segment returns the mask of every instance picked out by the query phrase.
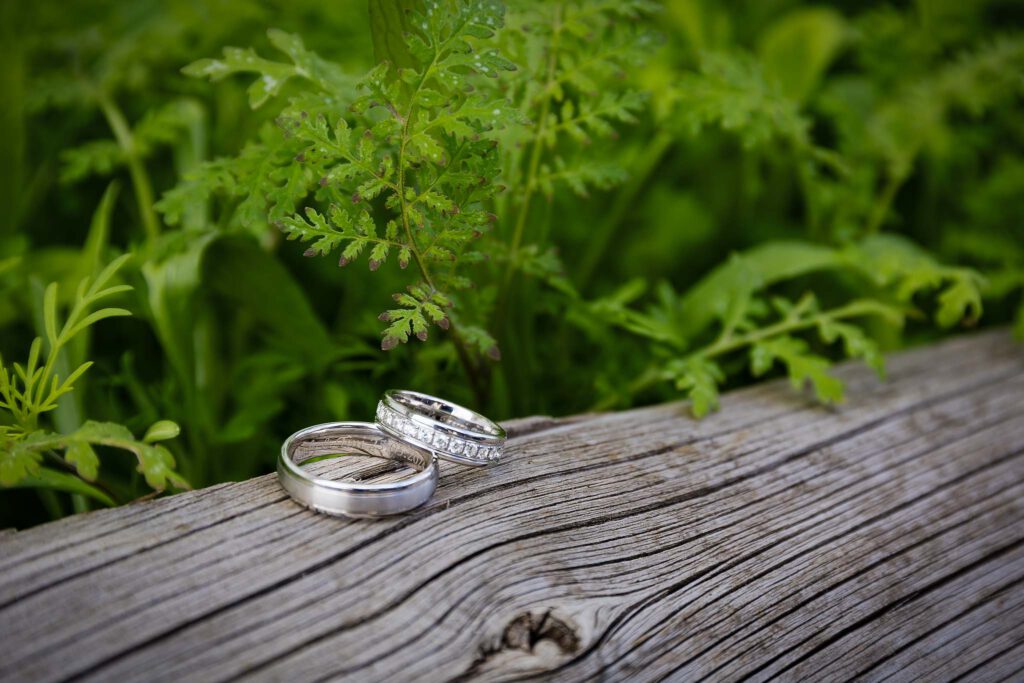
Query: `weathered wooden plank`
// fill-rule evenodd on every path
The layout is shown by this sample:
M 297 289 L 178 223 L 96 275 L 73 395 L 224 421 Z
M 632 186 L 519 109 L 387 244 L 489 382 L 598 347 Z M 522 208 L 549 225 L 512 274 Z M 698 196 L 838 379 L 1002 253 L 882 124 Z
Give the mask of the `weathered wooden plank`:
M 985 333 L 892 358 L 889 382 L 879 383 L 859 366 L 844 367 L 851 402 L 837 410 L 823 410 L 775 383 L 727 395 L 721 413 L 694 423 L 679 404 L 568 420 L 537 418 L 515 422 L 506 464 L 483 471 L 447 467 L 435 501 L 411 515 L 379 521 L 347 521 L 314 515 L 289 501 L 271 476 L 91 514 L 0 538 L 0 680 L 228 680 L 244 676 L 264 680 L 356 679 L 361 680 L 515 679 L 538 676 L 560 679 L 721 680 L 788 678 L 996 679 L 1016 674 L 1024 635 L 1024 418 L 1024 355 L 1004 333 Z

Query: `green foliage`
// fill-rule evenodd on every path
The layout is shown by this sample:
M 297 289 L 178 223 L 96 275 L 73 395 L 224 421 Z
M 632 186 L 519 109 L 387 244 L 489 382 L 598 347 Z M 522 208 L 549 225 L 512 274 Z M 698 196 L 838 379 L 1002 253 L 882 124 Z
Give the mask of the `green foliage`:
M 836 11 L 821 7 L 812 7 L 793 11 L 783 16 L 766 28 L 758 43 L 758 55 L 770 80 L 778 84 L 784 96 L 799 104 L 804 103 L 817 87 L 826 71 L 837 56 L 846 41 L 850 30 L 845 19 Z
M 310 85 L 292 97 L 276 118 L 276 126 L 235 159 L 211 161 L 157 206 L 174 222 L 189 203 L 215 189 L 246 197 L 236 217 L 244 227 L 259 230 L 265 216 L 290 239 L 308 243 L 307 257 L 337 252 L 342 267 L 365 256 L 374 272 L 392 256 L 403 270 L 413 263 L 415 276 L 393 298 L 398 307 L 383 311 L 382 349 L 390 350 L 414 336 L 424 341 L 435 324 L 450 334 L 461 362 L 482 396 L 480 359 L 499 357 L 497 341 L 488 331 L 487 308 L 467 301 L 490 275 L 480 270 L 488 252 L 502 254 L 508 278 L 515 269 L 567 288 L 553 253 L 523 244 L 531 197 L 536 191 L 552 196 L 561 185 L 585 197 L 589 188 L 608 188 L 624 178 L 621 167 L 577 152 L 569 158 L 559 145 L 563 138 L 582 146 L 614 133 L 614 124 L 634 123 L 645 98 L 635 91 L 591 93 L 599 79 L 630 65 L 652 40 L 648 34 L 618 27 L 620 18 L 636 18 L 651 6 L 644 2 L 537 6 L 521 16 L 536 43 L 551 42 L 551 57 L 519 69 L 493 46 L 505 20 L 501 3 L 442 2 L 416 7 L 385 4 L 372 14 L 378 52 L 395 58 L 374 68 L 354 88 L 321 58 L 304 50 L 300 39 L 272 30 L 270 41 L 293 59 L 294 66 L 261 59 L 250 50 L 227 48 L 222 59 L 195 61 L 184 73 L 216 80 L 237 72 L 256 72 L 260 78 L 249 88 L 251 105 L 260 106 L 290 78 L 304 77 Z M 505 250 L 495 234 L 496 209 L 519 205 L 510 246 Z M 606 37 L 609 49 L 591 55 L 587 41 L 596 33 Z M 506 187 L 498 182 L 503 173 L 522 189 L 503 199 Z M 505 47 L 525 57 L 534 53 L 525 42 L 515 41 Z M 270 206 L 251 211 L 245 203 L 264 199 Z M 333 74 L 330 78 L 311 77 L 314 71 Z
M 382 348 L 389 349 L 413 335 L 425 340 L 430 324 L 451 328 L 450 316 L 442 310 L 453 306 L 453 297 L 472 283 L 462 270 L 482 260 L 473 244 L 491 227 L 491 215 L 484 206 L 497 190 L 492 136 L 505 126 L 527 122 L 489 83 L 501 72 L 515 68 L 496 51 L 479 45 L 502 26 L 503 8 L 497 3 L 448 4 L 441 10 L 412 15 L 409 39 L 412 66 L 399 71 L 385 63 L 372 70 L 357 86 L 364 93 L 353 99 L 349 82 L 339 77 L 323 78 L 316 73 L 335 73 L 327 63 L 302 48 L 300 39 L 272 30 L 270 40 L 292 58 L 296 66 L 284 66 L 257 58 L 249 51 L 228 49 L 223 60 L 202 60 L 186 68 L 186 73 L 217 78 L 239 71 L 256 71 L 261 76 L 250 89 L 251 104 L 259 106 L 289 78 L 300 74 L 318 88 L 321 105 L 308 95 L 294 97 L 277 118 L 277 139 L 288 147 L 291 158 L 280 157 L 287 177 L 266 196 L 279 197 L 269 215 L 289 238 L 311 243 L 306 255 L 324 255 L 339 250 L 341 266 L 367 255 L 370 269 L 376 271 L 392 252 L 403 268 L 414 261 L 420 278 L 393 298 L 400 307 L 386 312 Z M 300 214 L 290 213 L 315 188 L 315 199 L 327 205 L 325 214 L 310 206 Z M 240 157 L 232 171 L 239 186 L 251 197 L 260 187 L 246 186 Z M 483 353 L 494 344 L 485 337 Z
M 50 515 L 124 501 L 156 490 L 245 478 L 270 470 L 282 436 L 310 422 L 365 418 L 386 386 L 410 386 L 450 397 L 494 416 L 571 413 L 688 397 L 698 417 L 716 409 L 723 390 L 779 375 L 828 405 L 846 398 L 834 364 L 856 358 L 882 374 L 885 353 L 967 327 L 1012 323 L 1024 338 L 1024 135 L 1018 117 L 1024 93 L 1024 14 L 1000 0 L 875 5 L 625 0 L 486 0 L 302 0 L 276 5 L 251 0 L 100 2 L 90 7 L 15 2 L 5 14 L 1 67 L 7 95 L 1 121 L 5 214 L 0 226 L 0 353 L 28 360 L 3 369 L 0 480 L 25 490 L 0 495 L 0 526 L 23 525 Z M 126 251 L 133 257 L 105 276 L 102 265 Z M 115 448 L 135 459 L 106 457 Z
M 306 49 L 301 38 L 273 29 L 267 32 L 272 45 L 289 58 L 291 64 L 262 59 L 251 49 L 225 48 L 222 59 L 201 59 L 185 67 L 182 71 L 188 76 L 203 77 L 216 81 L 237 73 L 255 73 L 260 76 L 248 88 L 249 103 L 252 108 L 259 108 L 270 98 L 278 95 L 289 80 L 293 78 L 307 79 L 326 91 L 348 88 L 350 80 L 335 65 L 320 58 L 314 53 Z
M 910 243 L 892 235 L 878 235 L 837 249 L 802 243 L 771 243 L 733 257 L 680 297 L 666 285 L 657 304 L 643 313 L 627 306 L 640 293 L 636 291 L 589 303 L 586 316 L 595 316 L 664 347 L 671 360 L 666 363 L 659 361 L 646 368 L 632 390 L 637 391 L 658 380 L 668 380 L 688 395 L 698 418 L 717 406 L 718 387 L 727 379 L 719 359 L 747 350 L 750 373 L 756 378 L 765 374 L 779 361 L 797 389 L 809 380 L 819 401 L 833 404 L 843 400 L 843 385 L 828 373 L 833 361 L 793 334 L 813 331 L 824 345 L 838 345 L 844 357 L 861 359 L 883 376 L 885 362 L 877 343 L 859 320 L 872 317 L 901 328 L 909 315 L 917 315 L 913 302 L 937 291 L 935 321 L 946 328 L 961 321 L 974 322 L 981 314 L 982 279 L 971 269 L 944 266 Z M 811 274 L 833 271 L 860 279 L 871 295 L 822 311 L 812 291 L 807 291 L 796 303 L 770 292 L 784 283 L 803 280 Z
M 59 324 L 57 307 L 58 283 L 51 283 L 44 294 L 43 313 L 46 337 L 47 355 L 44 363 L 39 363 L 44 340 L 38 336 L 32 343 L 25 367 L 15 362 L 12 373 L 0 362 L 0 407 L 10 412 L 18 427 L 5 429 L 4 435 L 18 434 L 19 427 L 24 434 L 35 429 L 41 414 L 56 409 L 58 399 L 71 391 L 76 380 L 89 369 L 91 363 L 85 362 L 63 379 L 56 374 L 55 369 L 60 352 L 76 336 L 92 325 L 106 318 L 129 315 L 130 311 L 120 308 L 104 308 L 89 312 L 99 301 L 131 289 L 129 285 L 107 285 L 116 272 L 130 256 L 125 255 L 110 263 L 92 282 L 88 279 L 82 281 L 76 293 L 74 304 L 63 324 Z
M 111 280 L 131 255 L 124 255 L 113 261 L 92 278 L 83 280 L 78 287 L 73 304 L 65 320 L 61 323 L 58 312 L 58 283 L 51 283 L 46 289 L 43 302 L 45 339 L 37 336 L 31 345 L 26 365 L 14 363 L 12 372 L 0 361 L 0 408 L 10 414 L 11 424 L 0 425 L 0 485 L 10 487 L 60 482 L 58 488 L 86 494 L 106 503 L 111 499 L 107 494 L 82 482 L 71 485 L 69 477 L 41 466 L 45 455 L 64 452 L 63 461 L 87 482 L 95 482 L 100 462 L 93 447 L 107 446 L 132 452 L 137 457 L 139 470 L 152 488 L 160 490 L 171 484 L 179 488 L 187 487 L 187 482 L 174 472 L 174 457 L 163 447 L 151 442 L 175 437 L 180 429 L 171 421 L 162 421 L 153 425 L 143 441 L 137 441 L 125 426 L 111 423 L 88 422 L 66 435 L 40 428 L 40 417 L 57 409 L 59 400 L 74 390 L 76 384 L 93 363 L 85 362 L 62 378 L 58 368 L 62 351 L 90 327 L 105 319 L 130 315 L 126 309 L 109 307 L 93 310 L 100 301 L 131 290 L 129 284 L 111 285 Z M 41 355 L 45 343 L 45 361 Z
M 125 139 L 120 141 L 105 139 L 91 141 L 62 152 L 61 180 L 68 183 L 80 181 L 92 175 L 108 175 L 135 159 L 142 160 L 151 158 L 160 148 L 173 145 L 183 138 L 202 115 L 202 111 L 195 102 L 185 99 L 173 101 L 155 110 L 149 110 L 126 135 Z

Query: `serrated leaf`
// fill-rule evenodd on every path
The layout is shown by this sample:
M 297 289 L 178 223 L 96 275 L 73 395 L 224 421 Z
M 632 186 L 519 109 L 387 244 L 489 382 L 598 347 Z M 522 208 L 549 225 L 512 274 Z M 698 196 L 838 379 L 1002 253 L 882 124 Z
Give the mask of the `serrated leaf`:
M 343 250 L 342 255 L 348 261 L 353 261 L 357 259 L 362 252 L 366 244 L 366 242 L 362 240 L 353 240 L 348 243 Z
M 810 382 L 818 400 L 824 403 L 837 403 L 843 401 L 843 385 L 841 381 L 827 372 L 832 365 L 827 359 L 809 352 L 806 342 L 789 336 L 780 336 L 758 343 L 759 353 L 766 357 L 758 361 L 763 369 L 768 358 L 781 361 L 786 367 L 792 386 L 797 389 L 802 388 L 805 382 Z
M 321 255 L 327 255 L 339 246 L 346 238 L 346 232 L 337 230 L 327 224 L 323 216 L 310 207 L 306 212 L 306 218 L 291 216 L 282 219 L 277 223 L 288 239 L 311 242 L 310 249 L 315 253 Z
M 25 448 L 11 440 L 1 440 L 0 445 L 0 485 L 7 486 L 14 486 L 25 477 L 34 475 L 39 472 L 42 454 Z
M 375 270 L 386 260 L 389 249 L 389 245 L 383 242 L 379 242 L 372 248 L 369 259 L 371 270 Z
M 687 359 L 677 368 L 673 371 L 676 375 L 675 384 L 678 389 L 686 392 L 687 397 L 691 402 L 691 409 L 695 417 L 700 419 L 719 407 L 718 399 L 719 395 L 718 386 L 724 379 L 724 375 L 720 367 L 712 361 L 696 356 Z

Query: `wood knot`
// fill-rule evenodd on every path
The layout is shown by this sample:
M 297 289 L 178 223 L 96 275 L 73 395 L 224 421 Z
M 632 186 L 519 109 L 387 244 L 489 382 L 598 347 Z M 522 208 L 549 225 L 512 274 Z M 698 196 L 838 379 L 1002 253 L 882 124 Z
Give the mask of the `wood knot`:
M 541 641 L 549 641 L 558 647 L 563 654 L 573 654 L 580 649 L 580 638 L 575 627 L 552 613 L 550 609 L 541 614 L 524 613 L 517 616 L 506 626 L 502 638 L 504 649 L 516 649 L 532 653 Z

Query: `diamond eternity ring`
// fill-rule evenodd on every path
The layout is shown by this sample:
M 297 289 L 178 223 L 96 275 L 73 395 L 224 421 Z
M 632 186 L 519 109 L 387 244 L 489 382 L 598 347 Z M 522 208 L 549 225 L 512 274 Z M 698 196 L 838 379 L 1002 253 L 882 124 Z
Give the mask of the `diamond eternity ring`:
M 441 458 L 457 463 L 474 466 L 483 466 L 500 461 L 507 433 L 497 423 L 473 411 L 440 398 L 408 390 L 387 390 L 377 407 L 376 420 L 382 429 L 397 438 L 429 450 Z
M 318 512 L 349 517 L 376 517 L 398 514 L 414 509 L 429 500 L 435 490 L 438 479 L 437 461 L 429 450 L 394 438 L 375 424 L 362 422 L 338 422 L 312 426 L 296 432 L 284 442 L 278 460 L 278 477 L 282 486 L 297 502 Z M 319 478 L 304 469 L 301 464 L 316 456 L 355 454 L 373 456 L 410 465 L 417 472 L 395 481 L 377 483 L 358 481 L 337 481 Z

